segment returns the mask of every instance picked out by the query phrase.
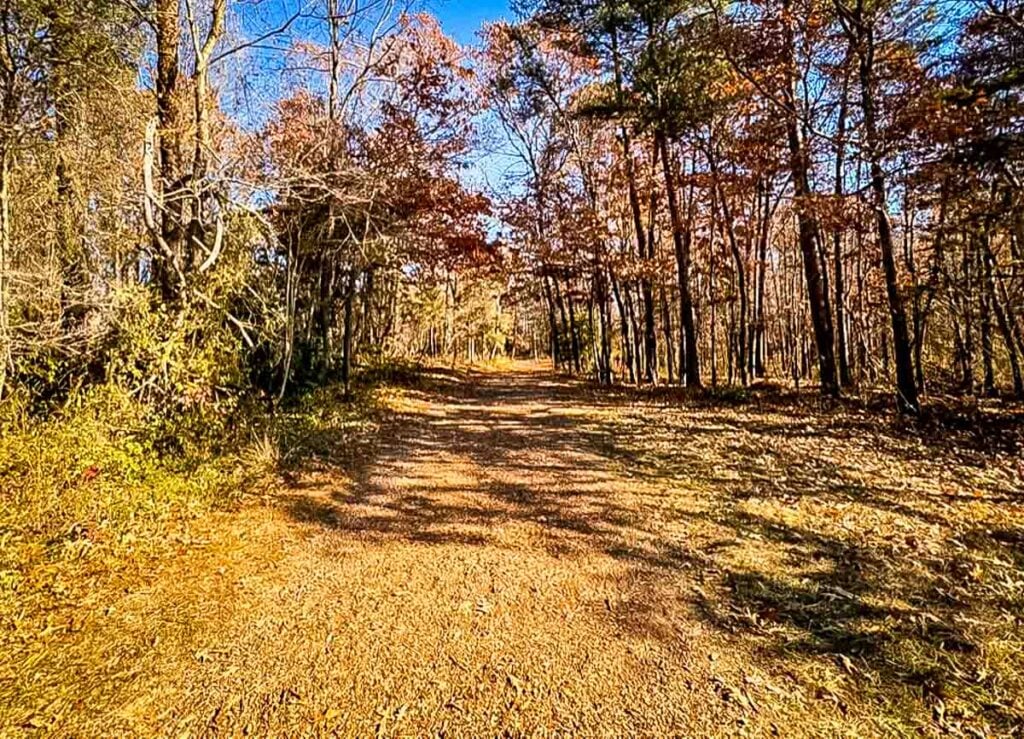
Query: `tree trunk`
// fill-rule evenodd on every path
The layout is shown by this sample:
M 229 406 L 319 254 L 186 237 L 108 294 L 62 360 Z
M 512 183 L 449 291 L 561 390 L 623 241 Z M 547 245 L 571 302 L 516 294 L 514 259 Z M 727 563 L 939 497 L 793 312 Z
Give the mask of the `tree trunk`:
M 739 368 L 742 386 L 748 385 L 746 346 L 747 339 L 748 299 L 745 263 L 737 240 L 731 207 L 726 199 L 719 180 L 719 173 L 716 156 L 709 150 L 708 161 L 712 174 L 715 179 L 715 189 L 717 196 L 714 200 L 720 208 L 722 219 L 722 226 L 727 238 L 736 269 L 737 288 L 739 296 L 739 313 L 736 331 L 738 338 L 735 348 L 736 360 L 735 366 Z
M 560 286 L 556 277 L 552 275 L 551 279 L 553 286 L 556 305 L 558 308 L 561 320 L 561 336 L 569 341 L 569 351 L 565 359 L 566 370 L 572 374 L 575 355 L 572 348 L 574 340 L 574 336 L 570 330 L 570 324 L 565 304 Z
M 84 295 L 89 283 L 84 244 L 84 214 L 78 205 L 78 197 L 75 189 L 70 152 L 77 118 L 74 102 L 74 85 L 72 71 L 77 61 L 72 48 L 75 30 L 73 8 L 52 4 L 46 10 L 50 26 L 53 62 L 51 77 L 55 156 L 55 199 L 54 206 L 55 234 L 54 253 L 59 265 L 61 277 L 61 322 L 65 333 L 70 333 L 80 326 L 85 317 Z
M 634 368 L 634 361 L 628 313 L 624 304 L 619 284 L 613 273 L 609 272 L 613 295 L 620 319 L 623 359 L 628 375 L 630 384 L 635 384 L 637 378 Z
M 550 283 L 549 278 L 545 273 L 542 277 L 543 288 L 548 308 L 549 327 L 550 335 L 550 347 L 553 365 L 555 370 L 559 370 L 561 366 L 562 356 L 556 313 L 556 307 Z
M 350 270 L 348 276 L 348 283 L 345 289 L 343 308 L 343 338 L 341 375 L 344 391 L 345 400 L 351 399 L 351 384 L 353 361 L 352 351 L 353 317 L 353 303 L 356 284 L 356 275 L 354 270 Z
M 901 412 L 913 415 L 919 413 L 920 409 L 906 314 L 899 286 L 888 206 L 886 181 L 881 161 L 882 155 L 877 130 L 874 90 L 874 38 L 873 29 L 865 27 L 862 13 L 858 10 L 857 25 L 863 32 L 857 46 L 865 143 L 868 151 L 871 186 L 874 199 L 877 233 L 880 247 L 893 335 L 893 345 L 897 379 L 897 400 Z
M 598 314 L 598 331 L 592 331 L 595 337 L 595 360 L 598 371 L 598 381 L 603 384 L 612 384 L 610 323 L 608 315 L 608 304 L 607 288 L 602 270 L 598 267 L 593 274 L 592 301 L 596 301 Z M 591 325 L 593 330 L 593 319 L 591 315 Z
M 12 365 L 12 351 L 10 337 L 8 291 L 11 238 L 10 215 L 10 180 L 11 174 L 9 146 L 6 141 L 0 140 L 0 401 L 4 398 L 9 370 Z M 0 132 L 0 138 L 6 133 Z
M 690 245 L 691 236 L 688 228 L 684 228 L 680 211 L 671 158 L 666 135 L 659 132 L 656 136 L 660 150 L 677 265 L 678 283 L 680 295 L 680 313 L 684 363 L 680 377 L 688 387 L 700 387 L 701 383 L 696 330 L 690 282 L 690 266 L 691 262 Z
M 755 299 L 754 364 L 755 376 L 762 379 L 767 376 L 767 342 L 766 319 L 766 280 L 768 268 L 768 245 L 772 212 L 770 187 L 760 184 L 764 197 L 764 206 L 758 236 L 756 297 Z
M 582 374 L 582 368 L 580 340 L 575 312 L 575 304 L 570 292 L 566 298 L 568 305 L 569 324 L 571 341 L 572 358 L 576 374 Z
M 716 271 L 715 246 L 716 230 L 715 215 L 716 209 L 712 207 L 711 224 L 709 229 L 708 292 L 708 299 L 707 303 L 710 307 L 710 323 L 709 327 L 710 347 L 710 362 L 711 386 L 716 389 L 718 385 L 718 353 L 717 341 L 718 331 L 717 320 Z M 712 199 L 718 196 L 712 192 Z
M 333 327 L 335 318 L 335 269 L 333 263 L 329 264 L 321 263 L 319 274 L 319 298 L 317 304 L 317 323 L 320 336 L 320 373 L 321 381 L 325 381 L 331 373 L 334 367 L 333 346 L 331 331 Z
M 987 290 L 983 290 L 979 293 L 980 309 L 980 330 L 982 349 L 983 379 L 983 394 L 993 398 L 997 393 L 994 370 L 994 347 L 992 338 L 991 315 L 991 300 Z
M 978 236 L 982 249 L 982 257 L 984 261 L 984 270 L 985 288 L 990 308 L 995 315 L 997 324 L 1006 350 L 1010 366 L 1015 396 L 1019 399 L 1024 397 L 1024 380 L 1014 338 L 1014 328 L 1009 315 L 1001 300 L 997 284 L 996 264 L 987 233 Z
M 643 349 L 640 331 L 636 315 L 636 309 L 632 285 L 626 284 L 622 288 L 624 293 L 626 309 L 630 325 L 630 334 L 632 338 L 632 354 L 634 362 L 634 367 L 635 383 L 640 384 L 642 376 L 642 361 Z
M 997 300 L 1004 314 L 1009 337 L 1016 346 L 1015 354 L 1024 355 L 1024 334 L 1021 330 L 1020 325 L 1014 313 L 1014 302 L 1000 273 L 998 262 L 992 249 L 990 237 L 986 233 L 984 241 L 985 254 L 991 265 L 993 283 Z
M 840 390 L 836 373 L 833 333 L 825 297 L 816 241 L 818 230 L 817 220 L 811 210 L 809 199 L 811 193 L 809 176 L 810 162 L 806 143 L 802 133 L 796 102 L 796 78 L 795 37 L 792 25 L 792 0 L 782 0 L 781 20 L 784 32 L 783 51 L 787 77 L 783 90 L 789 160 L 795 196 L 800 248 L 803 260 L 808 300 L 816 345 L 822 394 L 837 397 Z
M 205 248 L 207 225 L 207 202 L 210 197 L 208 178 L 210 153 L 213 149 L 210 125 L 209 72 L 212 55 L 225 30 L 227 0 L 212 0 L 210 26 L 201 42 L 198 29 L 191 18 L 189 19 L 195 59 L 192 86 L 195 127 L 191 178 L 191 214 L 185 247 L 184 261 L 187 271 L 196 267 L 200 259 L 195 250 Z M 219 255 L 211 253 L 203 257 L 204 269 L 212 265 Z
M 944 259 L 948 194 L 948 178 L 943 181 L 940 190 L 939 212 L 933 240 L 933 254 L 927 283 L 923 286 L 916 296 L 918 303 L 923 299 L 923 305 L 915 312 L 914 335 L 914 358 L 917 383 L 920 392 L 924 392 L 925 382 L 923 363 L 923 348 L 929 319 L 931 315 L 942 272 L 942 263 Z
M 845 279 L 843 259 L 843 230 L 837 227 L 832 233 L 833 249 L 833 272 L 836 348 L 841 386 L 845 388 L 851 387 L 853 383 L 849 360 L 849 354 L 846 325 L 845 294 Z M 844 189 L 849 72 L 845 72 L 843 78 L 843 84 L 836 128 L 836 153 L 834 175 L 834 192 L 838 205 L 843 201 Z
M 632 148 L 632 143 L 628 128 L 623 124 L 620 132 L 626 170 L 628 195 L 639 260 L 645 261 L 650 258 L 649 250 L 650 246 L 646 240 Z M 655 325 L 653 293 L 650 278 L 643 274 L 640 279 L 640 287 L 644 313 L 643 318 L 644 331 L 643 335 L 644 357 L 643 373 L 647 383 L 655 383 L 657 370 L 657 341 Z M 623 87 L 617 32 L 613 30 L 611 37 L 616 94 L 621 103 Z
M 667 373 L 667 378 L 670 385 L 675 383 L 675 349 L 673 339 L 673 329 L 668 296 L 663 285 L 659 287 L 659 300 L 661 307 Z
M 162 202 L 158 240 L 163 242 L 154 250 L 153 277 L 165 302 L 173 302 L 177 298 L 179 290 L 175 273 L 182 254 L 184 209 L 184 194 L 182 190 L 182 161 L 181 138 L 183 123 L 178 99 L 179 53 L 181 38 L 178 0 L 156 0 L 154 16 L 157 54 L 157 66 L 155 83 L 159 140 L 159 177 Z

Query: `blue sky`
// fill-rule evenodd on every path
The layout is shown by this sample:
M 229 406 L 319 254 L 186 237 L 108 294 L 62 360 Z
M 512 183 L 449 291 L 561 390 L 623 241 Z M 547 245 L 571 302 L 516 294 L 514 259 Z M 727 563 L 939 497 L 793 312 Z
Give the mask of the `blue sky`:
M 513 20 L 513 15 L 508 6 L 507 0 L 424 0 L 425 9 L 437 16 L 446 32 L 462 44 L 474 43 L 476 34 L 483 23 L 502 19 Z
M 422 0 L 421 8 L 436 16 L 441 23 L 444 30 L 458 42 L 465 45 L 478 44 L 477 33 L 484 23 L 502 20 L 514 20 L 515 16 L 509 7 L 509 0 Z M 502 180 L 508 165 L 505 157 L 495 152 L 476 150 L 469 156 L 469 168 L 461 173 L 464 180 L 473 187 L 497 186 Z M 486 120 L 481 120 L 481 127 L 487 128 Z
M 326 43 L 324 22 L 310 11 L 313 7 L 324 8 L 314 0 L 278 0 L 270 2 L 249 0 L 233 5 L 239 32 L 242 37 L 257 38 L 280 27 L 300 8 L 307 12 L 303 20 L 290 25 L 286 34 L 259 49 L 250 50 L 241 66 L 227 76 L 237 76 L 240 83 L 231 90 L 235 97 L 224 99 L 221 103 L 249 125 L 260 125 L 264 120 L 274 99 L 266 93 L 266 87 L 279 83 L 279 77 L 291 62 L 285 52 L 293 45 L 305 39 L 317 39 L 322 43 Z M 485 23 L 500 20 L 514 20 L 514 14 L 509 7 L 510 0 L 412 0 L 411 10 L 426 11 L 437 17 L 446 33 L 463 45 L 479 45 L 478 32 Z M 395 8 L 411 7 L 402 2 L 396 2 Z M 144 77 L 142 83 L 147 85 L 152 81 Z
M 224 93 L 221 105 L 248 128 L 255 129 L 264 124 L 273 111 L 277 96 L 288 92 L 279 86 L 291 59 L 281 52 L 299 39 L 320 37 L 323 42 L 324 27 L 322 21 L 314 19 L 303 25 L 297 24 L 290 29 L 288 37 L 262 50 L 254 50 L 235 73 L 237 82 Z M 514 20 L 515 16 L 509 7 L 510 0 L 414 0 L 411 8 L 428 12 L 438 18 L 445 32 L 462 45 L 477 45 L 480 41 L 476 34 L 485 23 L 502 20 Z M 255 13 L 250 3 L 239 3 L 238 7 L 242 12 L 241 25 L 250 37 L 258 37 L 270 29 L 280 26 L 295 8 L 308 6 L 311 0 L 279 0 L 270 4 L 267 13 Z M 477 186 L 498 185 L 508 165 L 497 153 L 479 149 L 472 152 L 461 175 Z M 307 79 L 295 77 L 293 83 L 315 85 L 317 81 L 314 74 Z M 481 127 L 486 129 L 486 120 L 481 120 Z

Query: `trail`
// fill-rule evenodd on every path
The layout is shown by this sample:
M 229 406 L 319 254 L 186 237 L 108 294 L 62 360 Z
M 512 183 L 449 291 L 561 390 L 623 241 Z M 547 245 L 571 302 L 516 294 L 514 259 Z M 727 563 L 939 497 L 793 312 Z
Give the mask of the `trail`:
M 410 396 L 386 429 L 380 452 L 350 480 L 323 473 L 297 482 L 275 505 L 220 517 L 192 534 L 201 543 L 102 614 L 96 630 L 113 638 L 107 665 L 80 664 L 79 699 L 66 705 L 58 724 L 86 733 L 306 735 L 460 735 L 589 733 L 607 735 L 712 732 L 730 719 L 712 690 L 708 643 L 706 629 L 679 614 L 676 603 L 652 600 L 652 591 L 673 583 L 650 583 L 641 530 L 634 528 L 646 491 L 600 452 L 602 431 L 593 427 L 609 409 L 584 404 L 579 389 L 542 373 L 501 373 L 445 382 L 438 389 Z M 73 645 L 65 669 L 74 670 Z
M 748 535 L 716 523 L 709 476 L 641 476 L 616 448 L 616 420 L 630 405 L 534 369 L 516 372 L 453 374 L 398 398 L 376 454 L 345 475 L 331 468 L 301 476 L 268 503 L 198 520 L 178 555 L 131 579 L 118 596 L 107 590 L 82 603 L 80 624 L 31 672 L 46 699 L 20 725 L 59 735 L 106 736 L 714 736 L 787 734 L 862 733 L 851 716 L 874 708 L 843 704 L 835 693 L 793 673 L 794 662 L 763 654 L 763 636 L 735 636 L 753 616 L 739 606 L 712 614 L 707 595 L 732 562 L 725 550 L 741 547 L 745 563 L 794 562 L 794 540 L 772 539 L 770 528 Z M 843 665 L 826 652 L 801 658 L 823 681 L 844 679 Z M 704 420 L 706 437 L 720 445 L 727 434 Z M 92 656 L 97 643 L 106 645 L 99 663 Z

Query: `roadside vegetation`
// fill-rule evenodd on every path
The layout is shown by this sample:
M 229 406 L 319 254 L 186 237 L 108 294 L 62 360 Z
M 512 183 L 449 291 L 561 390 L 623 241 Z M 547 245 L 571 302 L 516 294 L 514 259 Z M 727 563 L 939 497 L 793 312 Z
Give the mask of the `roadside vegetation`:
M 849 734 L 911 735 L 924 730 L 967 736 L 1012 736 L 1024 722 L 1024 626 L 1020 616 L 1024 600 L 1024 509 L 1020 495 L 1024 472 L 1020 451 L 1024 438 L 1021 411 L 976 412 L 958 428 L 936 418 L 931 427 L 880 420 L 870 407 L 824 407 L 808 399 L 755 396 L 741 403 L 643 404 L 620 415 L 606 449 L 630 475 L 671 493 L 669 502 L 652 499 L 641 520 L 660 520 L 675 531 L 656 559 L 659 568 L 681 568 L 691 576 L 691 588 L 684 596 L 693 612 L 754 652 L 759 663 L 779 675 L 788 673 L 814 699 L 834 704 L 834 730 Z M 756 682 L 727 687 L 748 714 L 774 697 Z
M 230 734 L 234 732 L 409 735 L 444 729 L 457 736 L 517 732 L 727 733 L 860 736 L 901 735 L 1013 736 L 1024 720 L 1021 610 L 1024 600 L 1019 410 L 977 414 L 970 425 L 926 429 L 862 406 L 824 404 L 811 393 L 723 398 L 601 386 L 568 380 L 531 364 L 486 369 L 379 369 L 373 389 L 356 383 L 356 401 L 345 401 L 343 387 L 320 390 L 290 405 L 249 451 L 222 459 L 217 476 L 167 469 L 128 488 L 165 507 L 130 500 L 127 520 L 66 528 L 7 524 L 35 549 L 4 547 L 18 578 L 5 583 L 0 680 L 0 723 L 13 733 Z M 231 477 L 244 469 L 267 471 L 266 478 Z M 202 495 L 207 480 L 234 485 Z
M 620 735 L 795 734 L 1017 736 L 1024 732 L 1024 437 L 1024 0 L 523 0 L 460 41 L 446 31 L 452 13 L 407 0 L 0 0 L 0 734 L 77 735 Z

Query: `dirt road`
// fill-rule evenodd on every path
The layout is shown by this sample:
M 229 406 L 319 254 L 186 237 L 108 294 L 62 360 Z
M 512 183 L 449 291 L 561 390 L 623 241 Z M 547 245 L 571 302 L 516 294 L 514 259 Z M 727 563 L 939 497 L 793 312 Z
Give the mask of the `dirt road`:
M 803 583 L 840 557 L 807 532 L 786 539 L 747 511 L 725 522 L 715 490 L 752 482 L 750 454 L 727 441 L 752 436 L 711 411 L 690 416 L 694 436 L 737 463 L 724 470 L 711 455 L 704 469 L 673 468 L 660 475 L 645 474 L 642 455 L 620 447 L 619 433 L 641 434 L 656 411 L 533 371 L 438 376 L 432 384 L 397 395 L 377 453 L 345 475 L 330 467 L 303 475 L 268 502 L 196 521 L 176 556 L 160 559 L 153 570 L 126 576 L 121 592 L 106 589 L 81 603 L 80 627 L 62 635 L 56 649 L 21 674 L 35 684 L 36 706 L 11 719 L 10 734 L 33 728 L 56 735 L 279 736 L 687 736 L 867 734 L 906 729 L 903 696 L 894 693 L 890 705 L 858 699 L 858 678 L 893 680 L 864 653 L 832 643 L 781 657 L 767 648 L 819 632 L 782 609 L 719 600 L 716 592 L 736 593 L 735 573 L 776 566 Z M 867 605 L 871 597 L 844 578 L 818 591 L 821 602 Z M 880 517 L 901 515 L 874 505 Z

